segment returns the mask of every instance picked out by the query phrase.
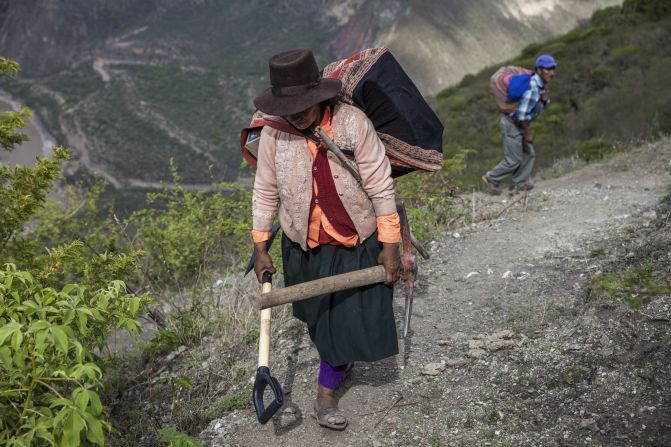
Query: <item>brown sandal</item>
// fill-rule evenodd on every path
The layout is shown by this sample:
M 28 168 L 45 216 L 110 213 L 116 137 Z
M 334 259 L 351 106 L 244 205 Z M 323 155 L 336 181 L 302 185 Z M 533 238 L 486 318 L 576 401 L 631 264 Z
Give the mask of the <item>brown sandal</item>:
M 348 420 L 337 406 L 319 407 L 318 402 L 315 400 L 313 417 L 314 417 L 320 425 L 335 430 L 344 430 L 348 424 Z

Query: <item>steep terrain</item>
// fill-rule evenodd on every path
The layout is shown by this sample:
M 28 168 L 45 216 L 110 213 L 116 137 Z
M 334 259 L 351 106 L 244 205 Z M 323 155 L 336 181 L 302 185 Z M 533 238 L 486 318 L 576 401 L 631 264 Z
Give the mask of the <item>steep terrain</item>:
M 547 167 L 563 159 L 573 158 L 582 161 L 592 161 L 620 146 L 627 146 L 633 141 L 671 132 L 671 81 L 667 74 L 671 66 L 671 53 L 665 49 L 671 45 L 671 8 L 668 2 L 654 1 L 646 2 L 628 1 L 623 8 L 609 8 L 595 13 L 591 20 L 567 34 L 537 45 L 531 45 L 506 64 L 531 67 L 539 53 L 552 53 L 560 63 L 549 86 L 551 104 L 533 124 L 539 166 Z M 496 109 L 489 85 L 490 77 L 499 66 L 494 66 L 465 78 L 457 85 L 440 92 L 434 103 L 434 109 L 445 126 L 444 141 L 447 154 L 454 154 L 465 148 L 471 150 L 465 178 L 473 184 L 479 184 L 483 169 L 490 169 L 499 161 L 502 144 L 499 126 L 500 113 Z
M 539 446 L 593 445 L 598 446 L 667 445 L 671 442 L 671 377 L 669 324 L 671 319 L 671 141 L 667 138 L 585 167 L 559 178 L 536 181 L 536 188 L 527 195 L 490 197 L 477 192 L 466 197 L 474 214 L 491 216 L 488 220 L 444 234 L 431 235 L 431 260 L 420 262 L 410 337 L 400 340 L 400 354 L 380 362 L 358 364 L 339 392 L 341 408 L 349 415 L 351 425 L 342 433 L 319 427 L 311 417 L 319 360 L 303 324 L 289 316 L 287 305 L 274 311 L 270 368 L 287 392 L 284 408 L 266 425 L 259 425 L 249 398 L 256 367 L 256 348 L 252 332 L 232 344 L 224 326 L 191 349 L 182 346 L 140 367 L 108 400 L 112 421 L 124 440 L 111 439 L 111 445 L 156 446 L 159 428 L 172 427 L 198 437 L 207 447 L 272 445 L 308 447 L 315 444 L 339 446 Z M 235 276 L 215 282 L 212 299 L 244 315 L 254 315 L 251 305 L 259 287 L 254 279 Z M 403 287 L 396 289 L 396 314 L 399 331 L 402 323 Z M 282 287 L 281 278 L 276 279 L 274 287 Z
M 591 15 L 594 9 L 622 3 L 617 1 L 584 2 L 575 0 L 560 2 L 541 0 L 530 1 L 522 0 L 510 0 L 499 2 L 475 2 L 464 0 L 451 1 L 448 8 L 443 3 L 426 0 L 413 0 L 408 3 L 406 13 L 395 21 L 390 28 L 384 29 L 376 39 L 376 43 L 388 46 L 408 70 L 412 78 L 427 95 L 434 95 L 441 90 L 458 82 L 466 75 L 476 73 L 481 69 L 515 56 L 530 43 L 543 42 L 569 31 Z
M 169 178 L 168 160 L 173 157 L 187 184 L 207 184 L 213 179 L 235 179 L 240 171 L 236 137 L 252 111 L 251 98 L 266 85 L 266 62 L 269 55 L 285 48 L 307 46 L 316 50 L 321 64 L 360 49 L 376 45 L 389 45 L 424 92 L 430 94 L 485 66 L 517 53 L 522 46 L 566 31 L 599 7 L 619 3 L 614 0 L 569 1 L 541 0 L 526 2 L 515 0 L 499 3 L 453 0 L 448 2 L 359 0 L 340 2 L 286 0 L 278 3 L 264 0 L 226 2 L 182 0 L 111 2 L 107 0 L 63 2 L 7 1 L 0 6 L 0 42 L 5 56 L 16 59 L 25 67 L 19 79 L 1 86 L 35 109 L 57 142 L 73 147 L 80 155 L 69 171 L 70 176 L 92 171 L 102 175 L 118 188 L 140 188 Z
M 497 198 L 474 194 L 475 206 L 500 213 L 500 217 L 450 234 L 435 235 L 430 260 L 421 264 L 411 335 L 401 343 L 401 355 L 374 364 L 358 364 L 342 390 L 340 404 L 350 417 L 350 426 L 343 433 L 320 428 L 310 416 L 319 361 L 303 325 L 294 320 L 274 329 L 271 369 L 290 393 L 282 412 L 265 426 L 258 425 L 251 405 L 212 421 L 200 437 L 206 446 L 309 446 L 321 443 L 336 446 L 525 446 L 594 445 L 601 446 L 668 445 L 671 441 L 670 337 L 671 295 L 656 296 L 636 310 L 627 306 L 621 298 L 605 299 L 590 280 L 600 271 L 615 272 L 647 265 L 656 281 L 668 282 L 671 262 L 670 184 L 671 141 L 667 139 L 559 178 L 540 182 L 528 196 Z M 255 355 L 250 351 L 246 371 L 253 377 Z M 399 325 L 402 312 L 402 292 L 399 288 L 397 306 Z

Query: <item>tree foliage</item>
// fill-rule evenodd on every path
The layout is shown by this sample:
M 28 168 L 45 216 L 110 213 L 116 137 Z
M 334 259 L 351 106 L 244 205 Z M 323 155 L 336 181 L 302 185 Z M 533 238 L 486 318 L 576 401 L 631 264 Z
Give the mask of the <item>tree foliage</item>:
M 141 328 L 137 318 L 144 313 L 149 303 L 149 296 L 129 293 L 120 277 L 132 270 L 135 256 L 122 253 L 98 253 L 82 256 L 86 231 L 76 236 L 60 230 L 67 229 L 70 219 L 63 219 L 60 227 L 49 226 L 49 218 L 36 219 L 43 211 L 46 199 L 60 175 L 63 162 L 68 159 L 68 151 L 56 146 L 49 157 L 39 159 L 34 167 L 0 165 L 0 324 L 0 444 L 10 446 L 40 446 L 45 445 L 78 446 L 87 441 L 92 444 L 104 445 L 104 429 L 110 429 L 98 393 L 103 372 L 94 353 L 105 348 L 107 338 L 114 330 L 123 329 L 132 332 Z M 24 108 L 18 112 L 7 112 L 0 115 L 0 147 L 4 150 L 12 150 L 27 138 L 21 131 L 32 112 Z M 14 62 L 0 57 L 0 75 L 14 76 L 20 67 Z M 54 246 L 48 241 L 59 241 Z M 18 265 L 8 260 L 20 261 Z
M 18 271 L 14 265 L 6 264 L 0 275 L 0 356 L 2 368 L 0 386 L 0 442 L 9 446 L 49 445 L 79 446 L 83 437 L 95 444 L 104 445 L 103 428 L 109 428 L 97 391 L 103 373 L 92 350 L 105 346 L 107 335 L 119 327 L 133 332 L 140 328 L 137 319 L 147 305 L 147 298 L 127 293 L 122 281 L 112 281 L 105 289 L 92 290 L 85 286 L 69 283 L 59 290 L 43 286 L 27 271 Z
M 182 289 L 191 287 L 203 271 L 223 270 L 233 265 L 249 251 L 249 229 L 251 225 L 251 191 L 235 183 L 213 184 L 211 190 L 194 192 L 182 187 L 176 167 L 171 163 L 173 184 L 160 192 L 148 194 L 148 207 L 134 213 L 122 223 L 130 247 L 143 251 L 142 264 L 143 280 L 157 290 L 163 288 Z

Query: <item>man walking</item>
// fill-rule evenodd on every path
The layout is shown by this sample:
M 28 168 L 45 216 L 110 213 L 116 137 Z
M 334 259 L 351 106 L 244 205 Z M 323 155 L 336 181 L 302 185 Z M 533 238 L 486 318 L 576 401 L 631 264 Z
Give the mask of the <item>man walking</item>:
M 519 105 L 515 111 L 509 114 L 504 114 L 500 120 L 500 127 L 503 139 L 504 151 L 504 159 L 492 170 L 482 176 L 483 181 L 488 185 L 490 194 L 501 194 L 500 184 L 507 176 L 512 175 L 511 184 L 511 191 L 527 191 L 532 189 L 533 185 L 528 181 L 533 167 L 535 152 L 533 147 L 534 137 L 530 124 L 540 113 L 549 102 L 549 92 L 546 86 L 553 79 L 557 65 L 553 57 L 549 55 L 541 55 L 536 61 L 534 73 L 530 79 L 528 88 L 521 97 Z

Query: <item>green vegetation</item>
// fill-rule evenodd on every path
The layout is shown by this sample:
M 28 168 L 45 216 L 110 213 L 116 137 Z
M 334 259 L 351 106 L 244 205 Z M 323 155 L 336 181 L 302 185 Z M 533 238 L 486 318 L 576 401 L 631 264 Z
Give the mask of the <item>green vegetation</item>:
M 213 419 L 219 417 L 226 413 L 237 410 L 248 408 L 251 402 L 252 391 L 248 388 L 244 389 L 228 395 L 214 403 L 208 410 L 208 418 Z
M 2 361 L 2 380 L 0 387 L 0 438 L 7 445 L 44 445 L 48 443 L 69 446 L 81 445 L 81 435 L 93 444 L 104 445 L 103 429 L 109 429 L 97 391 L 100 387 L 102 373 L 93 350 L 105 346 L 107 335 L 119 327 L 134 332 L 140 327 L 136 318 L 147 303 L 143 297 L 128 294 L 122 281 L 111 282 L 106 289 L 93 290 L 76 284 L 67 284 L 60 290 L 42 286 L 29 272 L 16 270 L 14 265 L 6 264 L 4 271 L 0 271 L 0 296 L 2 303 L 0 310 L 0 357 Z
M 0 439 L 12 445 L 61 445 L 104 444 L 104 432 L 112 429 L 100 395 L 106 385 L 124 387 L 128 380 L 113 376 L 111 381 L 104 378 L 111 368 L 127 366 L 106 356 L 108 336 L 120 329 L 133 333 L 141 329 L 138 319 L 149 312 L 161 329 L 146 351 L 145 360 L 178 346 L 199 343 L 204 335 L 218 329 L 228 332 L 227 343 L 240 349 L 254 341 L 252 323 L 257 324 L 249 306 L 240 307 L 240 299 L 220 307 L 221 292 L 228 290 L 225 283 L 219 291 L 212 290 L 213 274 L 238 266 L 247 246 L 251 215 L 251 191 L 236 184 L 212 184 L 208 191 L 192 192 L 183 187 L 174 161 L 170 164 L 173 183 L 147 196 L 147 207 L 122 219 L 115 215 L 113 203 L 103 204 L 104 183 L 83 177 L 78 183 L 65 186 L 55 198 L 47 198 L 70 152 L 57 146 L 49 158 L 40 159 L 34 167 L 0 165 L 0 201 L 4 204 L 0 214 L 0 397 Z M 31 112 L 27 109 L 0 115 L 0 144 L 7 151 L 26 138 L 20 131 Z M 186 408 L 193 379 L 181 375 L 166 382 L 177 405 L 174 420 L 185 422 L 188 415 L 179 416 L 178 408 Z M 10 75 L 19 70 L 16 64 L 0 58 L 0 69 Z M 187 438 L 165 432 L 163 441 L 182 446 Z M 241 395 L 233 394 L 221 406 L 232 409 L 240 406 Z M 239 381 L 245 369 L 231 368 L 232 381 Z M 160 306 L 153 307 L 149 294 L 133 291 L 149 291 Z M 166 306 L 173 309 L 165 315 L 162 309 Z M 158 432 L 149 437 L 158 440 Z
M 627 304 L 633 308 L 638 308 L 647 303 L 655 296 L 671 293 L 671 282 L 658 279 L 653 274 L 653 265 L 649 262 L 645 262 L 640 265 L 628 268 L 622 273 L 609 274 L 603 273 L 596 274 L 592 279 L 590 284 L 592 288 L 610 298 L 623 297 Z
M 607 250 L 604 248 L 599 247 L 601 248 L 596 248 L 592 249 L 590 253 L 590 257 L 594 258 L 606 255 L 607 254 Z
M 202 445 L 195 439 L 185 434 L 180 432 L 173 428 L 169 428 L 160 430 L 161 436 L 161 441 L 167 444 L 168 447 L 202 447 Z
M 81 256 L 82 242 L 74 238 L 61 244 L 48 245 L 46 255 L 36 240 L 31 238 L 30 227 L 39 229 L 40 223 L 34 219 L 43 208 L 47 194 L 60 174 L 61 165 L 69 156 L 65 149 L 56 147 L 50 159 L 40 159 L 34 167 L 0 165 L 0 275 L 0 443 L 10 446 L 47 445 L 78 446 L 85 442 L 104 446 L 104 431 L 110 429 L 99 395 L 103 371 L 97 353 L 105 347 L 107 337 L 118 328 L 134 333 L 140 326 L 137 318 L 145 312 L 150 300 L 147 295 L 129 293 L 122 279 L 129 257 L 104 254 L 86 257 Z M 27 138 L 20 132 L 31 112 L 25 109 L 18 112 L 10 112 L 0 115 L 0 146 L 6 151 Z M 17 64 L 0 57 L 0 75 L 13 76 L 19 70 Z M 45 234 L 38 230 L 31 234 Z
M 308 41 L 315 48 L 326 48 L 329 34 L 311 20 L 306 21 L 303 1 L 290 0 L 277 7 L 253 2 L 240 2 L 231 8 L 208 2 L 175 2 L 159 7 L 152 3 L 114 2 L 107 0 L 88 2 L 76 0 L 53 8 L 49 22 L 61 24 L 48 35 L 57 44 L 57 51 L 27 53 L 32 66 L 44 67 L 44 57 L 56 68 L 45 74 L 34 68 L 30 78 L 20 77 L 13 82 L 0 82 L 0 88 L 19 98 L 34 109 L 49 132 L 59 141 L 70 141 L 75 151 L 87 151 L 90 162 L 121 181 L 120 189 L 135 188 L 127 179 L 149 182 L 171 181 L 168 160 L 173 159 L 185 184 L 204 185 L 223 180 L 234 181 L 238 178 L 240 161 L 239 131 L 248 124 L 253 110 L 249 97 L 267 86 L 267 55 L 288 48 L 304 47 Z M 89 46 L 108 48 L 97 65 L 112 78 L 105 82 L 89 57 L 76 57 L 62 62 L 57 55 L 81 49 L 83 54 L 89 52 Z M 137 209 L 145 196 L 123 193 L 130 209 Z M 71 40 L 70 29 L 86 29 L 86 39 Z M 249 31 L 263 22 L 266 36 L 255 36 Z M 317 54 L 321 64 L 333 59 L 333 55 Z M 115 38 L 126 35 L 119 47 L 109 42 Z M 36 1 L 31 0 L 26 8 L 40 9 Z M 106 195 L 117 195 L 109 188 Z
M 634 140 L 649 138 L 671 131 L 671 55 L 662 49 L 671 45 L 671 14 L 668 2 L 661 0 L 627 0 L 622 7 L 613 7 L 596 12 L 588 23 L 561 37 L 542 44 L 530 45 L 521 52 L 520 56 L 501 65 L 518 65 L 532 67 L 536 56 L 542 53 L 552 53 L 560 63 L 555 78 L 550 85 L 552 103 L 532 125 L 536 135 L 537 167 L 551 167 L 556 160 L 577 156 L 586 161 L 594 161 Z M 463 178 L 467 184 L 476 185 L 482 172 L 494 166 L 503 154 L 498 126 L 499 115 L 489 88 L 489 77 L 498 67 L 490 67 L 473 76 L 466 76 L 458 86 L 444 90 L 435 98 L 435 109 L 445 126 L 446 156 L 458 154 L 460 146 L 472 149 Z
M 456 179 L 466 168 L 466 159 L 471 151 L 463 148 L 456 148 L 456 153 L 452 158 L 444 158 L 441 171 L 433 173 L 414 173 L 408 174 L 396 180 L 395 187 L 397 198 L 401 200 L 406 207 L 409 221 L 414 235 L 420 240 L 430 238 L 445 228 L 471 221 L 473 217 L 465 209 L 458 195 L 460 182 Z

